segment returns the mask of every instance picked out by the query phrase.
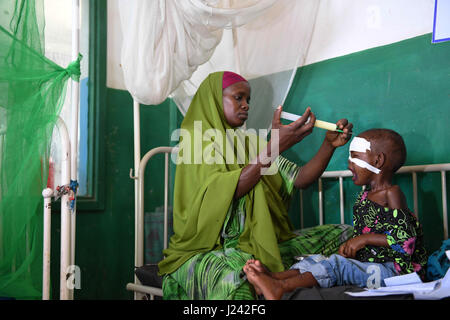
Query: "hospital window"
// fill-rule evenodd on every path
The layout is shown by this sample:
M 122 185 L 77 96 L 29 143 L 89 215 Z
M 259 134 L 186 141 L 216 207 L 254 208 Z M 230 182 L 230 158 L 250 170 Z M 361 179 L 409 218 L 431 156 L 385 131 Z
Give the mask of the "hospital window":
M 103 44 L 98 45 L 104 35 L 102 31 L 106 26 L 106 15 L 101 12 L 106 12 L 106 1 L 98 1 L 80 0 L 80 52 L 83 56 L 80 66 L 81 71 L 80 84 L 80 104 L 78 138 L 79 145 L 78 150 L 78 200 L 77 205 L 84 200 L 97 203 L 99 199 L 98 181 L 99 175 L 98 171 L 101 166 L 96 165 L 99 159 L 98 145 L 95 141 L 95 137 L 99 135 L 99 103 L 97 86 L 104 85 L 99 79 L 102 68 L 98 66 L 98 58 Z M 72 0 L 44 0 L 44 6 L 46 23 L 45 30 L 45 53 L 47 57 L 62 67 L 66 67 L 73 60 L 72 55 Z M 51 154 L 51 160 L 53 164 L 54 186 L 60 185 L 61 173 L 60 165 L 61 157 L 59 132 L 55 129 L 52 137 Z M 64 104 L 60 116 L 64 121 L 71 135 L 71 80 L 68 84 Z

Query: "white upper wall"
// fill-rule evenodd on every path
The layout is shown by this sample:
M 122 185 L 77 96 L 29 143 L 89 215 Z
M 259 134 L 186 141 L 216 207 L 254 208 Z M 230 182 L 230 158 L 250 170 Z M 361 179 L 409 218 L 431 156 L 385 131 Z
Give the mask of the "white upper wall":
M 292 28 L 292 22 L 296 19 L 289 19 L 289 29 L 283 24 L 284 20 L 280 18 L 280 11 L 288 13 L 297 9 L 297 16 L 304 19 L 298 11 L 302 5 L 311 7 L 312 3 L 319 0 L 278 0 L 276 6 L 278 11 L 273 14 L 278 15 L 274 24 L 275 30 L 272 35 L 265 30 L 264 39 L 275 39 L 278 45 L 272 46 L 263 43 L 259 40 L 248 41 L 248 45 L 243 45 L 242 36 L 237 43 L 242 47 L 247 46 L 248 50 L 252 50 L 257 53 L 249 56 L 247 62 L 239 60 L 241 64 L 246 63 L 251 77 L 255 77 L 274 72 L 274 68 L 264 70 L 266 64 L 254 60 L 257 59 L 268 59 L 264 61 L 277 61 L 275 72 L 291 69 L 295 65 L 298 53 L 286 54 L 286 48 L 292 47 L 291 43 L 298 37 L 300 38 L 302 30 L 306 32 L 312 32 L 309 49 L 305 56 L 304 64 L 309 64 L 371 48 L 385 45 L 432 32 L 434 8 L 434 0 L 320 0 L 316 21 L 314 26 L 310 22 L 311 29 L 305 31 L 305 21 L 299 21 L 300 28 Z M 119 89 L 125 89 L 120 63 L 120 51 L 122 38 L 119 13 L 117 9 L 117 0 L 108 0 L 108 20 L 107 87 Z M 242 27 L 237 29 L 237 34 L 251 34 L 257 30 L 256 26 L 261 25 L 270 18 L 269 14 Z M 218 57 L 218 61 L 231 60 Z M 224 56 L 229 55 L 231 51 L 225 51 Z
M 432 32 L 434 8 L 434 0 L 322 0 L 312 41 L 310 50 L 305 64 L 309 64 L 371 48 L 385 45 Z

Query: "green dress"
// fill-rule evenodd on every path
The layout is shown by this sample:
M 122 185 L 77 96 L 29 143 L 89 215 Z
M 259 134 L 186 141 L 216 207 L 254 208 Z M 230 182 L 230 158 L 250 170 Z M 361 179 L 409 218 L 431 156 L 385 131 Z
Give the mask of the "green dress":
M 174 272 L 164 277 L 163 286 L 164 299 L 195 299 L 244 300 L 255 299 L 255 294 L 253 288 L 248 282 L 242 269 L 248 259 L 254 259 L 252 255 L 243 251 L 238 248 L 239 238 L 244 229 L 245 221 L 245 196 L 232 203 L 227 213 L 221 236 L 222 245 L 219 249 L 195 255 Z M 335 253 L 341 244 L 351 237 L 353 232 L 351 227 L 347 225 L 333 225 L 329 224 L 301 230 L 296 232 L 297 236 L 289 240 L 279 243 L 279 249 L 284 267 L 289 268 L 294 262 L 296 256 L 317 253 L 328 255 Z M 299 170 L 297 166 L 279 155 L 277 162 L 283 181 L 281 192 L 285 201 L 289 202 L 294 189 L 293 184 Z
M 158 265 L 160 274 L 164 276 L 163 291 L 165 299 L 253 299 L 254 295 L 251 287 L 245 279 L 242 268 L 246 261 L 251 258 L 258 259 L 272 271 L 277 272 L 285 270 L 293 261 L 294 256 L 307 253 L 323 253 L 330 248 L 337 249 L 346 230 L 336 226 L 321 226 L 308 231 L 301 236 L 302 241 L 298 241 L 288 215 L 289 200 L 299 168 L 281 157 L 273 163 L 270 174 L 264 174 L 256 185 L 242 198 L 235 200 L 234 195 L 242 169 L 261 152 L 267 143 L 251 132 L 233 128 L 227 123 L 223 110 L 222 82 L 223 72 L 217 72 L 209 75 L 201 84 L 195 95 L 180 127 L 180 139 L 174 187 L 173 234 L 164 253 L 164 258 Z

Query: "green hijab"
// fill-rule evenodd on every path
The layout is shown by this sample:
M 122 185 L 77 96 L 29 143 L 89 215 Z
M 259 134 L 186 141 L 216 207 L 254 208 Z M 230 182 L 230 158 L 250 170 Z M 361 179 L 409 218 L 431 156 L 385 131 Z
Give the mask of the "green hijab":
M 242 169 L 257 155 L 258 148 L 254 146 L 261 142 L 256 135 L 245 134 L 241 129 L 234 130 L 235 136 L 233 144 L 226 137 L 226 130 L 234 129 L 226 122 L 223 110 L 222 89 L 223 71 L 211 74 L 203 81 L 195 95 L 181 125 L 179 161 L 176 168 L 174 191 L 173 227 L 174 233 L 170 240 L 169 246 L 164 252 L 165 259 L 159 263 L 160 274 L 172 273 L 195 254 L 221 249 L 221 233 L 226 215 L 233 202 L 233 198 Z M 282 179 L 279 173 L 271 175 L 265 175 L 245 197 L 246 218 L 244 228 L 239 240 L 238 248 L 252 255 L 263 262 L 272 271 L 280 271 L 284 269 L 281 258 L 278 243 L 296 236 L 291 232 L 292 225 L 287 214 L 287 207 L 280 194 Z M 215 160 L 210 164 L 206 156 L 201 162 L 198 157 L 210 154 Z M 205 139 L 206 132 L 215 133 L 211 139 Z M 203 140 L 199 142 L 199 138 L 203 131 Z M 196 140 L 194 134 L 198 135 Z

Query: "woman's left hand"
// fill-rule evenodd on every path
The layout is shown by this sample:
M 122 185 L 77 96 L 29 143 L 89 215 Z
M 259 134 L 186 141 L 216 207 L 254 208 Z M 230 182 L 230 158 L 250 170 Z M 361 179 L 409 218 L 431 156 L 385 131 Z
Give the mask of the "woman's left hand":
M 327 131 L 325 139 L 328 142 L 334 147 L 338 147 L 343 145 L 347 143 L 351 137 L 352 133 L 353 124 L 349 123 L 347 119 L 342 119 L 337 122 L 337 128 L 343 130 L 343 133 L 338 132 L 334 131 Z

